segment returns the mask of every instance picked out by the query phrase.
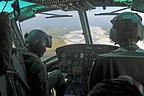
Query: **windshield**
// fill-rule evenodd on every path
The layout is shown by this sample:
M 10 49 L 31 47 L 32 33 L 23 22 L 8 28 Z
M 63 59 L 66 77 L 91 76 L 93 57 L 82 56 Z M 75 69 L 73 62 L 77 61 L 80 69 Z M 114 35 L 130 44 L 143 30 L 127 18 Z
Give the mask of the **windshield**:
M 46 57 L 48 54 L 48 56 L 52 56 L 56 54 L 55 51 L 56 48 L 67 44 L 73 43 L 74 44 L 79 42 L 77 40 L 73 40 L 75 41 L 69 39 L 69 38 L 73 38 L 74 34 L 73 32 L 80 30 L 81 30 L 81 27 L 78 15 L 78 13 L 73 11 L 74 12 L 66 12 L 59 10 L 57 11 L 50 11 L 46 13 L 48 14 L 48 13 L 52 14 L 67 15 L 74 15 L 71 17 L 65 17 L 51 18 L 47 18 L 51 16 L 52 15 L 46 15 L 40 14 L 36 14 L 36 17 L 32 19 L 29 19 L 21 23 L 21 26 L 23 34 L 26 34 L 24 33 L 29 32 L 34 29 L 38 29 L 42 30 L 48 34 L 52 36 L 52 44 L 53 42 L 52 48 L 47 48 L 47 52 L 45 53 Z M 79 43 L 84 43 L 84 39 L 81 32 L 79 32 L 77 36 L 80 36 L 82 38 L 82 42 Z M 79 38 L 80 37 L 75 37 L 77 38 Z
M 52 48 L 48 48 L 46 53 L 45 54 L 46 58 L 47 56 L 51 56 L 50 57 L 56 54 L 55 51 L 56 48 L 64 45 L 73 44 L 84 44 L 85 42 L 85 41 L 78 13 L 77 11 L 69 11 L 67 12 L 59 10 L 58 11 L 54 11 L 44 12 L 48 14 L 36 14 L 36 17 L 32 19 L 29 19 L 21 23 L 21 26 L 23 34 L 30 31 L 34 29 L 39 29 L 44 31 L 48 34 L 50 34 L 53 38 L 52 42 L 53 42 Z M 111 26 L 110 20 L 116 15 L 99 15 L 95 16 L 94 14 L 96 14 L 114 11 L 117 9 L 121 9 L 122 8 L 110 7 L 109 7 L 105 10 L 104 11 L 102 7 L 99 7 L 94 10 L 88 11 L 87 10 L 87 15 L 89 22 L 91 34 L 93 42 L 93 44 L 103 44 L 114 45 L 114 44 L 109 38 L 109 31 L 112 25 Z M 64 17 L 50 18 L 51 14 L 68 15 L 72 15 L 72 17 Z M 137 45 L 141 46 L 139 47 L 144 49 L 143 42 L 141 41 L 137 43 L 139 44 Z M 127 10 L 123 10 L 126 11 L 130 11 L 128 8 Z M 139 13 L 139 15 L 142 15 L 142 13 Z M 121 12 L 123 12 L 122 10 Z

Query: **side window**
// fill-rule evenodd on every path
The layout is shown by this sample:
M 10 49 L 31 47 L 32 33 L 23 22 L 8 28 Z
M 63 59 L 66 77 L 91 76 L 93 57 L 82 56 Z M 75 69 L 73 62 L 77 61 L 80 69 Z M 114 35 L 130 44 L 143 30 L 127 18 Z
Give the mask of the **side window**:
M 50 57 L 56 54 L 55 51 L 56 48 L 64 45 L 71 44 L 81 43 L 85 43 L 84 36 L 83 38 L 80 22 L 78 12 L 74 11 L 76 12 L 70 11 L 72 12 L 66 12 L 62 11 L 58 10 L 60 11 L 56 11 L 44 12 L 47 13 L 55 14 L 66 15 L 72 15 L 72 17 L 64 17 L 50 18 L 50 16 L 48 15 L 40 14 L 36 14 L 36 17 L 25 21 L 23 22 L 21 22 L 21 26 L 23 35 L 27 32 L 29 32 L 34 29 L 38 29 L 42 30 L 48 34 L 52 36 L 52 48 L 47 48 L 44 56 L 49 57 Z

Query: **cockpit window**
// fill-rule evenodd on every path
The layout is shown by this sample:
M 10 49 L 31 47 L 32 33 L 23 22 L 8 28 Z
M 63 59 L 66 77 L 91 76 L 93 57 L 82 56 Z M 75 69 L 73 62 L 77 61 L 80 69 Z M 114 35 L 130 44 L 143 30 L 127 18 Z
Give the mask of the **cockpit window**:
M 38 29 L 42 30 L 48 34 L 52 36 L 52 48 L 48 48 L 46 53 L 44 54 L 47 56 L 52 56 L 56 54 L 55 51 L 56 48 L 64 45 L 71 44 L 81 43 L 85 43 L 84 39 L 82 34 L 80 21 L 79 19 L 78 12 L 73 12 L 75 11 L 70 12 L 66 12 L 58 10 L 59 11 L 54 11 L 46 12 L 43 14 L 36 14 L 36 17 L 32 19 L 29 19 L 25 21 L 21 22 L 21 27 L 24 35 L 27 32 L 29 32 L 34 29 Z M 55 17 L 55 14 L 60 16 Z M 65 17 L 60 17 L 63 16 L 66 15 Z M 72 18 L 71 16 L 72 14 Z
M 103 44 L 114 45 L 114 41 L 113 43 L 109 38 L 109 33 L 110 29 L 112 26 L 112 24 L 110 22 L 116 15 L 109 14 L 109 13 L 114 12 L 117 10 L 120 10 L 126 8 L 124 7 L 107 7 L 106 10 L 102 10 L 104 9 L 102 7 L 98 7 L 94 10 L 88 11 L 87 13 L 89 21 L 90 28 L 93 42 L 93 44 Z M 137 43 L 140 48 L 144 49 L 144 46 L 143 41 L 140 41 Z M 116 12 L 116 13 L 120 13 L 126 11 L 131 11 L 130 9 L 126 9 L 121 11 Z M 134 11 L 133 12 L 137 13 L 143 17 L 143 13 L 138 12 Z M 142 20 L 143 25 L 144 24 L 144 20 Z
M 39 29 L 44 31 L 51 35 L 53 38 L 52 42 L 53 42 L 52 48 L 48 48 L 46 53 L 45 56 L 52 56 L 56 54 L 55 51 L 56 48 L 64 45 L 73 44 L 82 44 L 86 43 L 85 41 L 84 34 L 82 30 L 82 25 L 81 25 L 79 16 L 77 11 L 70 11 L 66 12 L 59 10 L 57 11 L 49 11 L 42 14 L 36 14 L 36 17 L 32 19 L 29 19 L 25 21 L 21 22 L 21 26 L 23 34 L 30 31 L 34 29 Z M 106 10 L 102 10 L 104 9 L 99 7 L 94 10 L 87 11 L 87 15 L 89 23 L 92 40 L 93 44 L 103 44 L 114 45 L 114 44 L 109 38 L 109 31 L 112 25 L 111 25 L 110 21 L 115 15 L 108 14 L 106 15 L 101 15 L 101 13 L 108 13 L 112 12 L 116 10 L 123 9 L 121 8 L 109 7 L 108 6 Z M 144 46 L 142 46 L 143 41 L 141 41 L 137 43 L 139 44 L 141 48 L 144 48 Z M 60 15 L 72 15 L 72 17 L 67 17 L 57 16 Z M 130 11 L 130 9 L 126 9 L 128 10 L 119 11 L 121 12 L 126 11 Z M 142 14 L 140 13 L 139 13 L 140 15 Z M 117 13 L 119 13 L 118 11 Z M 55 15 L 56 13 L 56 17 Z

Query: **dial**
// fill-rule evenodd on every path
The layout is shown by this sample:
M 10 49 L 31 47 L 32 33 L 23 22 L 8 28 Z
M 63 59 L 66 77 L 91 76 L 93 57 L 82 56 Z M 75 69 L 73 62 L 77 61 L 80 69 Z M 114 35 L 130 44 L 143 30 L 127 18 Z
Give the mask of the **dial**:
M 78 65 L 80 63 L 78 61 L 74 61 L 73 64 L 74 65 Z
M 72 65 L 72 60 L 68 60 L 67 63 L 67 65 Z
M 65 58 L 66 57 L 66 53 L 64 51 L 61 55 L 62 58 Z
M 72 56 L 75 58 L 79 58 L 79 54 L 77 53 L 76 53 Z

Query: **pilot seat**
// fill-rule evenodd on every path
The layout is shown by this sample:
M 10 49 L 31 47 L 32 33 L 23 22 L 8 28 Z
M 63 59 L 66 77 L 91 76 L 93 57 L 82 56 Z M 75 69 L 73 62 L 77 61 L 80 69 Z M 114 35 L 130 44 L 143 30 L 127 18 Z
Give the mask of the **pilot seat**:
M 0 78 L 0 96 L 29 96 L 30 90 L 30 89 L 27 83 L 26 72 L 24 63 L 21 51 L 19 49 L 13 48 L 12 51 L 12 57 L 11 61 L 13 62 L 9 65 L 8 64 L 9 68 L 10 69 L 6 70 L 5 74 L 1 75 Z
M 120 53 L 116 53 L 102 54 L 98 55 L 92 67 L 92 69 L 89 76 L 88 83 L 88 93 L 96 84 L 105 79 L 111 79 L 116 78 L 121 75 L 127 75 L 133 78 L 137 81 L 141 83 L 144 87 L 144 77 L 143 73 L 144 69 L 144 53 L 140 52 L 124 52 Z

